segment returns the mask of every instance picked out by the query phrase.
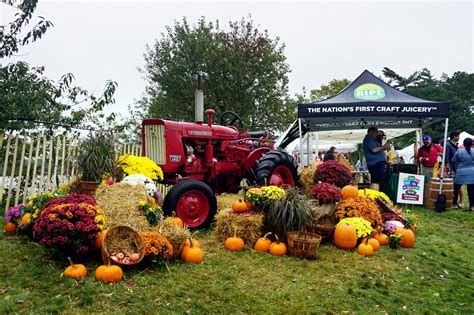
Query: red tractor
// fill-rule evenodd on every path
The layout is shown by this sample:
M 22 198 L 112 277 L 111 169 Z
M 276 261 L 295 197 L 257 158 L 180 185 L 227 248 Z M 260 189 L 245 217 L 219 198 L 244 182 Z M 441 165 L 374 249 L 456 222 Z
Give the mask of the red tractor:
M 208 120 L 207 124 L 201 123 L 178 122 L 161 119 L 144 119 L 142 126 L 142 154 L 153 160 L 162 168 L 164 175 L 163 183 L 174 185 L 166 195 L 163 205 L 163 210 L 166 215 L 170 215 L 173 210 L 189 228 L 199 228 L 209 226 L 217 210 L 217 205 L 215 193 L 230 192 L 237 192 L 240 188 L 241 181 L 246 178 L 252 185 L 286 185 L 293 186 L 297 184 L 297 167 L 292 156 L 282 151 L 275 150 L 273 142 L 269 140 L 268 132 L 264 131 L 251 132 L 244 130 L 242 121 L 238 115 L 232 112 L 226 112 L 221 116 L 220 125 L 212 125 L 214 110 L 208 108 L 206 112 Z

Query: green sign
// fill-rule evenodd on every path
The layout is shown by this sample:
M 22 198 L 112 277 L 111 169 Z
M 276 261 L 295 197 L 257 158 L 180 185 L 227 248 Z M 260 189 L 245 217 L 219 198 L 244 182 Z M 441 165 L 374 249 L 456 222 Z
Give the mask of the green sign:
M 367 100 L 373 100 L 382 99 L 385 97 L 385 93 L 384 89 L 380 86 L 376 84 L 371 83 L 367 83 L 357 87 L 354 91 L 354 97 L 358 99 Z

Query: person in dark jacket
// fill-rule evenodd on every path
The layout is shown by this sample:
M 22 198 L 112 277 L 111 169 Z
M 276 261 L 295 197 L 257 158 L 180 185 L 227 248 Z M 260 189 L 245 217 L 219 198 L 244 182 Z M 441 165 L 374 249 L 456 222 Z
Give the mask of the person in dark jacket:
M 330 160 L 335 160 L 335 155 L 334 153 L 336 148 L 333 146 L 331 146 L 329 150 L 326 153 L 323 158 L 323 160 L 324 162 Z
M 458 144 L 460 136 L 459 132 L 455 130 L 454 130 L 450 132 L 449 136 L 449 140 L 447 140 L 446 147 L 445 162 L 449 167 L 451 171 L 453 169 L 452 164 L 452 159 L 455 153 L 458 149 Z
M 467 188 L 469 201 L 470 205 L 470 210 L 474 212 L 474 151 L 471 147 L 473 142 L 471 138 L 467 138 L 463 140 L 464 148 L 457 151 L 454 155 L 452 161 L 454 168 L 455 173 L 454 184 L 454 193 L 455 199 L 462 184 L 467 184 Z
M 446 143 L 446 147 L 445 162 L 448 168 L 447 170 L 447 174 L 452 174 L 452 177 L 455 177 L 453 163 L 452 165 L 452 160 L 456 151 L 458 150 L 458 144 L 460 137 L 460 133 L 456 130 L 452 130 L 449 135 L 449 139 Z M 462 187 L 458 190 L 459 194 L 454 196 L 457 198 L 453 200 L 453 204 L 460 208 L 464 208 L 464 193 Z M 458 198 L 459 195 L 459 200 Z

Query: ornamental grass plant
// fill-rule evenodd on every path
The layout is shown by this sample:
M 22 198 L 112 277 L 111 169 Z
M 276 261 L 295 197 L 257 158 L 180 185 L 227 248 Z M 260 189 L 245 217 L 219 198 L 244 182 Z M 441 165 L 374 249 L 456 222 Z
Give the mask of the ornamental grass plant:
M 98 132 L 96 133 L 90 133 L 87 138 L 79 143 L 79 154 L 75 162 L 82 176 L 82 180 L 87 181 L 100 181 L 103 174 L 118 175 L 116 163 L 116 154 L 114 138 L 112 134 L 107 132 Z
M 310 201 L 306 196 L 301 194 L 297 188 L 291 188 L 287 190 L 284 198 L 274 200 L 270 199 L 263 203 L 266 210 L 266 214 L 264 220 L 264 224 L 266 229 L 274 234 L 277 234 L 282 241 L 286 240 L 287 234 L 290 231 L 295 231 L 302 230 L 312 219 L 312 213 Z

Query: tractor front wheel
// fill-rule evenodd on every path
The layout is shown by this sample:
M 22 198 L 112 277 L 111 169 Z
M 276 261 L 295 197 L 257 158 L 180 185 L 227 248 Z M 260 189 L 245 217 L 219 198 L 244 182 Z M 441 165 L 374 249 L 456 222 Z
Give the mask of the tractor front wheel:
M 174 185 L 166 195 L 163 205 L 163 210 L 165 215 L 171 215 L 173 211 L 175 212 L 178 217 L 182 219 L 184 224 L 193 229 L 209 227 L 216 213 L 217 207 L 217 201 L 214 192 L 210 186 L 203 182 L 192 180 L 184 180 Z
M 291 186 L 297 186 L 298 182 L 297 171 L 297 167 L 292 156 L 284 152 L 278 151 L 270 151 L 262 156 L 259 160 L 256 161 L 255 165 L 252 169 L 252 173 L 250 177 L 251 182 L 258 185 Z

